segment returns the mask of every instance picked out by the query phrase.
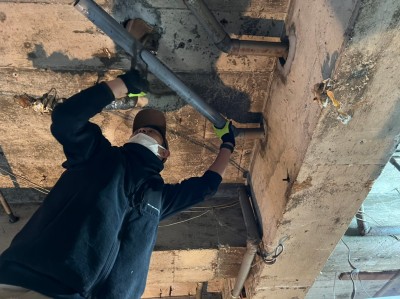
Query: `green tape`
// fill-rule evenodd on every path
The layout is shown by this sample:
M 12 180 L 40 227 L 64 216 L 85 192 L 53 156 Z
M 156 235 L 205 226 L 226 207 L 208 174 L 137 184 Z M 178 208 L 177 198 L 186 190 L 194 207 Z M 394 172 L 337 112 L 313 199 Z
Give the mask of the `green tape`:
M 146 93 L 145 92 L 141 92 L 137 94 L 131 93 L 128 94 L 128 97 L 142 97 L 146 95 Z

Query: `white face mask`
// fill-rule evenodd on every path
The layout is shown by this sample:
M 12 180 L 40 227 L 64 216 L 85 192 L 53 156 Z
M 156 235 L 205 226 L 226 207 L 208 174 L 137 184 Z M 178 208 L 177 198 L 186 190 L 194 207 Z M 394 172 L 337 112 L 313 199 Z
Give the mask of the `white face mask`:
M 161 148 L 161 150 L 166 150 L 165 148 L 158 144 L 158 142 L 153 138 L 143 133 L 138 133 L 130 138 L 128 141 L 128 143 L 135 143 L 140 144 L 144 146 L 154 153 L 157 157 L 161 157 L 159 153 L 159 148 Z

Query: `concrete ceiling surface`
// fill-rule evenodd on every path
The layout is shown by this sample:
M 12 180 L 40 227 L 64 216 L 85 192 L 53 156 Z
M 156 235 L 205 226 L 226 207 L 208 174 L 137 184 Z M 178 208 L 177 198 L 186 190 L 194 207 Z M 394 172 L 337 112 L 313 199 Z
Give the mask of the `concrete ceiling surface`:
M 253 56 L 236 56 L 220 53 L 182 1 L 144 0 L 131 2 L 102 0 L 98 2 L 120 22 L 130 18 L 140 17 L 157 28 L 161 35 L 157 56 L 218 111 L 239 122 L 255 122 L 265 118 L 267 125 L 267 140 L 240 140 L 224 178 L 227 188 L 211 201 L 211 205 L 236 203 L 237 195 L 228 187 L 245 182 L 243 175 L 249 171 L 262 225 L 265 250 L 272 251 L 282 239 L 285 249 L 274 265 L 265 265 L 257 257 L 246 285 L 247 298 L 303 298 L 313 283 L 396 146 L 400 132 L 399 109 L 400 92 L 397 77 L 399 61 L 400 3 L 396 0 L 321 0 L 301 1 L 269 0 L 205 1 L 229 34 L 234 37 L 281 36 L 284 24 L 290 37 L 291 59 L 283 67 L 273 58 Z M 101 80 L 112 78 L 130 67 L 130 58 L 105 35 L 76 11 L 69 0 L 9 0 L 0 3 L 0 35 L 2 39 L 0 69 L 0 166 L 16 175 L 23 176 L 41 187 L 51 189 L 62 171 L 63 152 L 49 133 L 50 117 L 19 105 L 13 96 L 25 93 L 37 98 L 54 87 L 60 97 L 65 98 Z M 208 281 L 208 293 L 222 292 L 227 297 L 244 251 L 243 223 L 238 205 L 224 210 L 209 212 L 198 219 L 185 222 L 181 225 L 161 228 L 158 249 L 154 254 L 145 297 L 194 295 L 200 281 Z M 152 106 L 166 111 L 169 127 L 168 133 L 172 154 L 162 174 L 166 182 L 174 183 L 190 176 L 200 175 L 209 166 L 218 150 L 219 142 L 214 136 L 211 124 L 195 110 L 187 105 L 153 76 L 149 76 L 152 93 L 140 99 L 136 109 L 105 111 L 93 118 L 113 144 L 122 145 L 130 134 L 131 121 L 142 106 Z M 8 175 L 0 175 L 0 186 L 6 198 L 18 206 L 23 221 L 33 212 L 44 195 L 34 190 L 32 184 L 19 177 L 13 182 Z M 314 100 L 313 86 L 330 77 L 335 80 L 331 89 L 341 106 L 340 110 L 329 101 L 325 108 Z M 13 227 L 1 216 L 1 225 L 9 240 L 22 222 Z M 187 221 L 191 216 L 183 213 L 170 222 Z M 319 294 L 332 294 L 328 283 Z M 217 234 L 209 234 L 214 226 Z M 178 239 L 178 235 L 185 236 L 184 241 Z M 344 124 L 347 115 L 352 118 Z

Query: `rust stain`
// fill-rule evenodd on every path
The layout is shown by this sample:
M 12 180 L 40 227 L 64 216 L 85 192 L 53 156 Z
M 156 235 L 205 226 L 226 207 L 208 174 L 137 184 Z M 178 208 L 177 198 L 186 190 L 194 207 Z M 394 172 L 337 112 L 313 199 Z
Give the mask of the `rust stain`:
M 293 193 L 296 193 L 305 189 L 307 189 L 311 187 L 312 185 L 312 177 L 310 176 L 308 176 L 306 180 L 300 183 L 299 183 L 296 181 L 293 186 L 292 189 Z

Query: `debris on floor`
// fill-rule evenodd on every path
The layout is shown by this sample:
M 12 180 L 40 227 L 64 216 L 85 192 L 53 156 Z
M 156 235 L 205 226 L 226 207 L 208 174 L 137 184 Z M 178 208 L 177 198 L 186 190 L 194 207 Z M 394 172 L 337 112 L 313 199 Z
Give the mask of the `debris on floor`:
M 334 92 L 332 90 L 334 81 L 328 78 L 319 83 L 315 84 L 313 90 L 315 96 L 313 100 L 318 102 L 321 108 L 326 108 L 331 102 L 335 109 L 338 114 L 337 119 L 339 120 L 344 124 L 348 124 L 352 117 L 348 114 L 344 112 L 341 102 L 335 98 Z
M 35 98 L 25 93 L 21 95 L 14 95 L 14 101 L 23 108 L 31 108 L 35 111 L 43 114 L 46 113 L 51 113 L 56 105 L 63 102 L 65 100 L 62 98 L 58 98 L 56 89 L 52 87 L 49 91 L 39 98 Z

